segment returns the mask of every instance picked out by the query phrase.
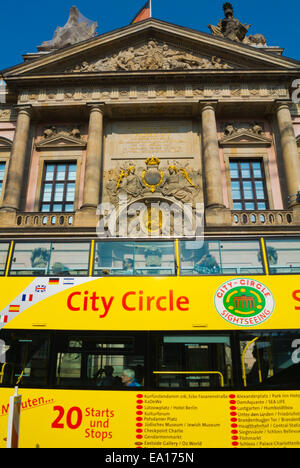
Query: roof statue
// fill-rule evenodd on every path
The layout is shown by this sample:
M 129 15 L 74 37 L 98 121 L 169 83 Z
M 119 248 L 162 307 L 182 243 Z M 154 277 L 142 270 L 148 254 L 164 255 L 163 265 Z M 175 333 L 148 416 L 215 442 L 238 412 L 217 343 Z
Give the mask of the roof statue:
M 266 46 L 266 38 L 261 34 L 247 36 L 248 31 L 251 25 L 243 24 L 237 19 L 234 16 L 234 12 L 233 7 L 231 3 L 227 2 L 223 6 L 225 17 L 223 20 L 220 20 L 217 26 L 210 25 L 208 26 L 212 33 L 214 35 L 238 42 L 258 47 Z
M 37 47 L 40 52 L 49 52 L 69 46 L 91 38 L 96 36 L 96 30 L 98 26 L 97 22 L 91 21 L 84 17 L 74 5 L 70 11 L 70 15 L 68 20 L 66 24 L 62 27 L 58 27 L 55 31 L 54 36 L 52 40 L 43 42 L 40 46 Z

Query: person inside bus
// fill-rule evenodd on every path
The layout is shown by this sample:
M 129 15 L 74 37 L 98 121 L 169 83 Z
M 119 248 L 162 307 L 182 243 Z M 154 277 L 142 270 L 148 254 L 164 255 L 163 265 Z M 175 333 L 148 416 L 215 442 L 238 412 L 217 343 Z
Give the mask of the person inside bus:
M 256 346 L 255 346 L 253 350 L 252 354 L 255 360 L 255 362 L 247 376 L 247 383 L 252 384 L 252 385 L 260 383 L 267 379 L 269 370 L 269 364 L 267 360 L 266 361 L 263 354 L 263 350 L 258 350 Z M 260 375 L 259 370 L 261 373 L 261 378 L 260 380 Z
M 133 259 L 127 258 L 126 257 L 123 261 L 122 266 L 122 270 L 120 270 L 118 271 L 118 275 L 122 275 L 127 276 L 132 275 L 135 273 L 133 267 L 134 264 Z M 112 272 L 108 269 L 104 269 L 100 271 L 104 275 L 110 275 L 111 273 Z
M 115 385 L 115 377 L 113 376 L 114 370 L 115 369 L 111 366 L 108 365 L 103 368 L 105 369 L 100 369 L 96 376 L 96 379 L 99 374 L 101 375 L 104 374 L 99 381 L 98 383 L 97 381 L 97 386 L 102 387 L 111 387 Z
M 201 257 L 201 258 L 194 266 L 194 270 L 196 273 L 205 275 L 208 274 L 216 274 L 220 273 L 220 268 L 215 258 L 208 252 Z
M 135 371 L 131 369 L 126 369 L 123 371 L 122 378 L 122 382 L 125 387 L 139 387 L 141 386 L 137 381 L 135 377 Z

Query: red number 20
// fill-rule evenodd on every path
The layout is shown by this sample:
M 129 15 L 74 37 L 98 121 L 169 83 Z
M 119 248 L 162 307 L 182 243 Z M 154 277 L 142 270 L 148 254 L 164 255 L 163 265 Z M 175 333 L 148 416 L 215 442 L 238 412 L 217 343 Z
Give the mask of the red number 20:
M 82 418 L 83 418 L 81 409 L 77 407 L 73 407 L 68 410 L 66 417 L 66 421 L 67 425 L 70 429 L 75 429 L 79 428 L 82 422 Z M 64 416 L 65 411 L 63 407 L 61 406 L 54 406 L 54 411 L 58 411 L 59 414 L 52 424 L 51 428 L 61 429 L 65 428 L 64 427 L 64 423 L 60 422 Z M 75 422 L 72 422 L 72 417 L 73 413 L 76 413 L 77 417 Z

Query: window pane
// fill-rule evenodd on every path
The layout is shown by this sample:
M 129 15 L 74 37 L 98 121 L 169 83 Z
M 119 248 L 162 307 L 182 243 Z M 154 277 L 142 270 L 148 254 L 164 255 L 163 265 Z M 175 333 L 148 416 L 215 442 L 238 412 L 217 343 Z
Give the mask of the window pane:
M 57 184 L 55 185 L 54 194 L 54 201 L 56 202 L 63 201 L 64 191 L 64 184 Z
M 243 162 L 240 164 L 241 168 L 242 178 L 249 178 L 251 177 L 250 170 L 250 163 L 246 162 Z
M 131 337 L 116 336 L 112 337 L 100 334 L 98 336 L 94 334 L 86 337 L 81 335 L 69 337 L 62 334 L 57 340 L 56 365 L 56 385 L 62 387 L 106 389 L 107 388 L 124 389 L 144 386 L 145 339 L 143 335 Z
M 28 243 L 16 242 L 14 250 L 12 263 L 10 269 L 10 275 L 14 275 L 29 276 L 33 275 L 36 276 L 42 275 L 46 275 L 48 271 L 50 254 L 50 243 Z
M 46 184 L 44 185 L 43 202 L 47 202 L 51 201 L 52 191 L 52 185 L 48 184 Z
M 220 264 L 220 256 L 219 241 L 180 241 L 180 250 L 181 272 L 184 275 L 215 275 L 221 273 Z
M 286 274 L 291 273 L 300 274 L 300 238 L 285 238 L 287 239 L 273 240 L 266 239 L 266 248 L 269 265 L 270 273 L 281 274 Z
M 210 389 L 229 388 L 233 385 L 232 377 L 232 373 L 226 371 L 232 367 L 232 361 L 229 336 L 193 336 L 164 336 L 158 348 L 159 360 L 159 367 L 154 373 L 158 387 L 163 388 L 179 388 L 206 390 Z
M 140 276 L 175 275 L 175 263 L 174 242 L 169 242 L 96 242 L 96 253 L 94 267 L 94 273 L 97 275 L 111 275 Z
M 7 364 L 4 368 L 4 372 L 2 385 L 7 386 L 14 386 L 20 376 L 21 378 L 21 387 L 27 387 L 46 386 L 48 381 L 49 344 L 49 337 L 43 334 L 34 335 L 29 333 L 16 331 L 12 332 L 6 331 L 2 331 L 0 336 L 5 345 L 5 361 Z
M 253 241 L 181 241 L 180 246 L 181 275 L 209 275 L 226 274 L 235 275 L 255 273 L 259 274 L 263 273 L 262 257 L 259 242 L 255 240 Z
M 294 363 L 292 358 L 293 352 L 293 343 L 300 338 L 300 331 L 283 332 L 280 331 L 276 332 L 258 332 L 254 333 L 244 332 L 240 332 L 240 350 L 242 367 L 243 383 L 244 387 L 257 387 L 262 386 L 265 388 L 278 388 L 282 389 L 287 388 L 299 388 L 300 379 L 299 368 L 299 364 Z
M 0 275 L 4 275 L 7 258 L 10 245 L 10 243 L 0 243 Z
M 46 171 L 45 180 L 48 181 L 52 181 L 54 177 L 55 164 L 47 164 L 46 167 Z
M 56 180 L 65 180 L 66 176 L 66 165 L 60 164 L 59 165 L 58 163 L 57 168 Z
M 67 187 L 66 200 L 68 202 L 73 202 L 75 198 L 75 184 L 71 183 L 68 183 Z
M 52 243 L 51 257 L 50 268 L 50 274 L 52 275 L 77 276 L 81 275 L 82 276 L 88 275 L 89 255 L 90 248 L 90 244 L 86 242 L 87 243 Z
M 75 182 L 76 178 L 77 168 L 76 164 L 71 164 L 69 165 L 68 180 L 72 181 L 73 179 Z

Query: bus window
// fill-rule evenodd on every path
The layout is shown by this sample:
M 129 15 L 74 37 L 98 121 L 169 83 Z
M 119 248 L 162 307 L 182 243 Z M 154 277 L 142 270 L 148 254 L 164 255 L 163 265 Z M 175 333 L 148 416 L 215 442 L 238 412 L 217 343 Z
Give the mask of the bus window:
M 231 388 L 233 384 L 232 369 L 232 360 L 230 342 L 229 336 L 205 336 L 165 335 L 157 342 L 158 350 L 158 368 L 154 372 L 154 376 L 157 387 L 168 389 L 181 389 L 212 390 L 226 388 Z
M 36 335 L 20 332 L 10 332 L 2 331 L 0 336 L 5 344 L 5 357 L 1 359 L 0 368 L 0 385 L 7 386 L 13 386 L 17 384 L 22 387 L 46 387 L 48 383 L 49 337 L 42 334 Z
M 300 331 L 283 332 L 279 331 L 277 332 L 257 332 L 253 333 L 245 332 L 239 334 L 241 360 L 243 385 L 244 388 L 261 386 L 275 388 L 299 388 L 300 384 Z
M 57 242 L 28 243 L 16 242 L 13 254 L 13 258 L 10 270 L 10 275 L 31 276 L 77 276 L 88 275 L 89 254 L 90 246 L 88 242 L 69 243 Z
M 295 238 L 285 239 L 274 240 L 266 239 L 265 241 L 266 245 L 266 249 L 269 267 L 270 274 L 300 274 L 300 238 Z
M 144 386 L 144 354 L 145 340 L 137 336 L 132 337 L 130 336 L 122 337 L 102 335 L 97 336 L 93 335 L 79 338 L 62 335 L 57 339 L 56 348 L 56 386 L 64 388 L 83 388 L 112 389 L 119 389 Z
M 207 241 L 180 241 L 180 253 L 181 275 L 234 275 L 257 274 L 263 274 L 264 270 L 262 260 L 260 245 L 258 240 L 236 241 L 211 240 Z
M 0 276 L 5 274 L 5 270 L 7 259 L 9 249 L 10 245 L 8 242 L 6 243 L 1 242 L 0 245 Z
M 94 276 L 104 276 L 106 275 L 114 276 L 171 276 L 175 275 L 175 254 L 173 242 L 96 242 L 96 252 L 94 264 Z

